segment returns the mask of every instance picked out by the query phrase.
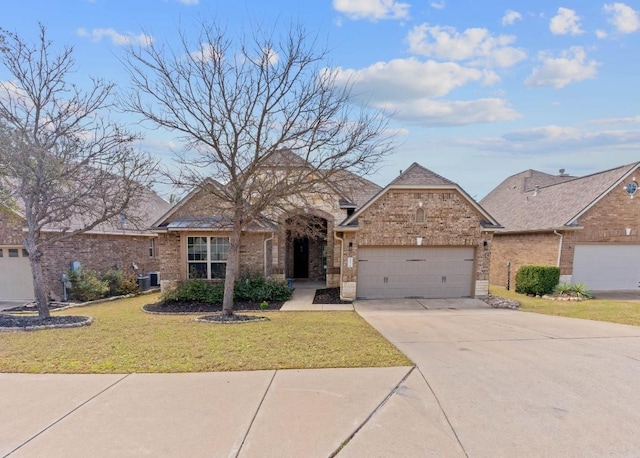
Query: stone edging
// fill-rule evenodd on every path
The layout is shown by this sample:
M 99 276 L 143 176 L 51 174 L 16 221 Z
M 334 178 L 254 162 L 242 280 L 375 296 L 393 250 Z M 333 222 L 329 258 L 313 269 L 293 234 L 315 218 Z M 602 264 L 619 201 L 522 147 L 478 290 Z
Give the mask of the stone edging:
M 29 331 L 34 331 L 47 329 L 51 329 L 72 328 L 86 326 L 91 325 L 93 321 L 93 317 L 83 317 L 86 319 L 83 321 L 74 323 L 58 324 L 50 324 L 30 326 L 14 327 L 0 327 L 0 332 L 4 332 Z

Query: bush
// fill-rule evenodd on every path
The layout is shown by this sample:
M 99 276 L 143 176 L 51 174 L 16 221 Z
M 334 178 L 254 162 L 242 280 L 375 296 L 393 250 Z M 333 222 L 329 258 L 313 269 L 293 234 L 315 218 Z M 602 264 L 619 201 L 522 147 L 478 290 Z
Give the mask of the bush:
M 259 274 L 250 274 L 239 278 L 236 282 L 234 290 L 234 300 L 244 300 L 254 302 L 270 301 L 283 302 L 291 299 L 291 292 L 285 282 L 272 279 L 266 279 Z
M 524 265 L 517 270 L 516 277 L 516 292 L 524 294 L 541 295 L 552 293 L 559 282 L 560 274 L 560 268 L 551 266 L 544 266 Z
M 71 287 L 69 289 L 69 298 L 83 302 L 96 300 L 105 296 L 109 290 L 109 286 L 107 282 L 99 279 L 95 271 L 88 269 L 81 268 L 68 274 L 68 278 L 71 283 Z
M 134 274 L 127 274 L 119 269 L 111 269 L 104 274 L 102 280 L 107 282 L 108 286 L 108 296 L 117 296 L 137 293 L 139 288 Z
M 189 302 L 191 301 L 207 303 L 221 303 L 223 299 L 224 287 L 224 283 L 213 283 L 206 280 L 199 279 L 181 280 L 175 288 L 164 294 L 163 299 L 164 302 L 173 301 L 182 301 Z
M 269 302 L 283 302 L 291 298 L 291 292 L 285 282 L 269 279 L 265 279 L 259 275 L 248 275 L 240 278 L 236 281 L 234 291 L 234 301 Z M 164 294 L 162 301 L 165 302 L 176 301 L 212 303 L 222 303 L 224 294 L 224 283 L 214 283 L 206 280 L 198 279 L 191 279 L 178 282 L 176 288 Z

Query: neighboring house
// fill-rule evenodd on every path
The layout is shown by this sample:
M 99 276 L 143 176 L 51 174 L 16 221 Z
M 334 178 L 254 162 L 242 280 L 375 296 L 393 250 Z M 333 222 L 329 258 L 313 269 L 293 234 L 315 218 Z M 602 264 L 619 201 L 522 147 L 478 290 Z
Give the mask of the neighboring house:
M 456 184 L 414 163 L 394 181 L 383 189 L 361 177 L 345 172 L 334 178 L 343 182 L 346 176 L 352 184 L 347 192 L 329 182 L 327 188 L 316 196 L 307 196 L 303 201 L 315 203 L 279 221 L 268 219 L 254 222 L 245 231 L 241 242 L 240 267 L 242 273 L 256 272 L 268 276 L 325 282 L 328 287 L 340 287 L 342 298 L 466 297 L 487 295 L 491 240 L 498 223 Z M 160 232 L 159 247 L 163 287 L 181 279 L 194 278 L 217 279 L 224 275 L 229 232 L 210 208 L 217 207 L 211 195 L 199 189 L 194 191 L 157 221 L 153 229 Z M 288 228 L 287 220 L 304 218 L 318 230 L 312 235 L 294 234 Z
M 481 201 L 481 205 L 497 218 L 504 227 L 494 235 L 492 252 L 490 282 L 504 287 L 507 283 L 507 268 L 510 263 L 509 283 L 513 286 L 517 269 L 525 264 L 560 266 L 562 283 L 583 283 L 592 290 L 637 289 L 640 285 L 640 193 L 636 194 L 640 163 L 634 163 L 582 177 L 571 177 L 562 172 L 557 176 L 529 170 L 507 178 Z
M 63 288 L 60 276 L 69 271 L 71 262 L 78 261 L 81 266 L 102 272 L 118 266 L 128 273 L 143 274 L 159 270 L 157 247 L 157 233 L 147 230 L 155 220 L 171 206 L 152 191 L 146 191 L 136 208 L 131 208 L 128 213 L 101 224 L 86 233 L 80 234 L 46 247 L 44 251 L 43 264 L 43 273 L 47 292 L 54 296 L 62 296 Z M 23 249 L 22 242 L 24 235 L 24 220 L 21 207 L 18 202 L 14 207 L 10 208 L 0 205 L 0 300 L 33 300 L 34 296 L 32 276 L 27 252 Z M 43 232 L 44 236 L 60 232 L 60 228 L 48 227 Z M 66 230 L 73 230 L 75 225 L 71 222 Z

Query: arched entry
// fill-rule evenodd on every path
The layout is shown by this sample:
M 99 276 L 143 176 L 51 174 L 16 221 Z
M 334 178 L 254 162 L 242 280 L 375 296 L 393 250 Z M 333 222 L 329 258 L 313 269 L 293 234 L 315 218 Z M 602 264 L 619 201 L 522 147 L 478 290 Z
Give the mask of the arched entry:
M 286 274 L 287 278 L 303 279 L 313 281 L 324 281 L 326 278 L 328 262 L 328 245 L 327 241 L 328 225 L 327 219 L 318 216 L 305 214 L 292 216 L 286 220 L 287 234 L 286 239 L 287 243 L 286 252 Z

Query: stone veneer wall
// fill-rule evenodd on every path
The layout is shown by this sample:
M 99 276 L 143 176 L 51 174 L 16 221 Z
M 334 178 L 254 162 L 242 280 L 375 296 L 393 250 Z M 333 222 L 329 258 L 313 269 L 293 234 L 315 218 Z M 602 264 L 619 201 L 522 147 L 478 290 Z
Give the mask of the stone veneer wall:
M 390 189 L 363 212 L 359 219 L 357 232 L 344 232 L 344 240 L 343 271 L 341 285 L 342 289 L 341 293 L 344 298 L 354 298 L 356 293 L 357 279 L 357 256 L 358 246 L 406 246 L 417 245 L 416 237 L 423 237 L 423 246 L 475 246 L 475 282 L 474 295 L 487 295 L 487 282 L 489 278 L 490 254 L 492 242 L 492 232 L 483 232 L 480 223 L 482 216 L 464 197 L 454 190 L 400 190 Z M 416 211 L 421 207 L 424 211 L 424 222 L 416 222 Z M 347 261 L 349 257 L 353 258 L 353 267 L 348 267 Z

